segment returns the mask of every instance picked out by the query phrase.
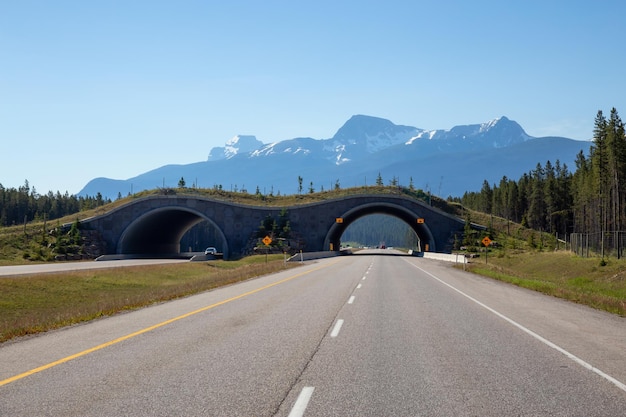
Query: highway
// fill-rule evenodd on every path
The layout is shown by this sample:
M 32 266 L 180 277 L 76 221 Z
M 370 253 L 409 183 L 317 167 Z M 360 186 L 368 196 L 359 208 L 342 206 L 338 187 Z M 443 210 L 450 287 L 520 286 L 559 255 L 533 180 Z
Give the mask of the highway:
M 296 268 L 194 296 L 0 345 L 0 416 L 514 416 L 617 416 L 626 414 L 626 319 L 470 274 L 444 263 L 420 258 L 373 254 L 317 260 Z
M 0 266 L 0 278 L 42 274 L 63 272 L 67 271 L 105 269 L 120 267 L 138 266 L 175 263 L 189 262 L 188 259 L 129 259 L 125 260 L 95 261 L 73 262 L 65 262 L 4 266 Z

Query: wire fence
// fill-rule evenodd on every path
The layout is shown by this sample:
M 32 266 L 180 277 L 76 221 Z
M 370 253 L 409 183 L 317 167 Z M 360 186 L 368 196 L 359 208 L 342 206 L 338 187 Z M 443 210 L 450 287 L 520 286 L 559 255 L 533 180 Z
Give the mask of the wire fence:
M 619 259 L 623 257 L 626 246 L 626 231 L 613 231 L 611 232 L 585 233 L 572 233 L 570 236 L 571 251 L 582 257 L 615 257 Z

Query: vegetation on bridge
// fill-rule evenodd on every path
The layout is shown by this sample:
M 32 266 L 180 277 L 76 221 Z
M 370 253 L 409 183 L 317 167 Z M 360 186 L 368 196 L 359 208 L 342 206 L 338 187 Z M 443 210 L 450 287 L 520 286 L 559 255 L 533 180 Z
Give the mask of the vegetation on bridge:
M 456 213 L 457 209 L 443 200 L 411 187 L 388 186 L 379 185 L 358 187 L 292 195 L 264 195 L 259 192 L 252 194 L 245 191 L 225 191 L 218 187 L 204 189 L 180 187 L 175 189 L 163 188 L 140 192 L 114 201 L 106 201 L 101 198 L 89 199 L 83 205 L 68 206 L 76 208 L 68 213 L 63 210 L 63 216 L 54 219 L 51 212 L 44 211 L 47 205 L 41 205 L 42 209 L 37 209 L 42 201 L 48 201 L 49 196 L 39 196 L 33 187 L 20 187 L 14 201 L 30 201 L 23 207 L 31 207 L 20 223 L 9 226 L 0 227 L 0 264 L 17 264 L 32 261 L 53 261 L 55 257 L 68 255 L 70 259 L 80 259 L 83 255 L 87 256 L 85 247 L 74 242 L 75 234 L 69 234 L 69 228 L 60 226 L 74 224 L 79 220 L 107 213 L 116 208 L 141 198 L 163 195 L 175 195 L 208 198 L 224 202 L 254 206 L 287 207 L 324 201 L 332 199 L 364 194 L 395 195 L 418 199 L 448 212 Z M 11 203 L 6 201 L 1 204 L 4 211 Z M 188 247 L 187 242 L 183 242 L 183 247 Z

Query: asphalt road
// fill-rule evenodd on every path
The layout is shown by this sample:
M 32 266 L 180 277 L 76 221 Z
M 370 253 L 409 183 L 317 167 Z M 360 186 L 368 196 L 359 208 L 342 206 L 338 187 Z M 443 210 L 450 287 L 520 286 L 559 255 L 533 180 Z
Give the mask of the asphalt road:
M 468 274 L 444 264 L 419 258 L 387 256 L 349 256 L 317 261 L 298 268 L 202 294 L 0 346 L 0 415 L 6 416 L 502 416 L 617 416 L 626 414 L 626 319 Z
M 189 259 L 128 259 L 126 260 L 94 261 L 68 262 L 58 262 L 52 263 L 4 266 L 0 266 L 0 278 L 5 277 L 21 276 L 54 273 L 73 270 L 83 270 L 104 269 L 120 267 L 136 266 L 160 264 L 189 262 Z

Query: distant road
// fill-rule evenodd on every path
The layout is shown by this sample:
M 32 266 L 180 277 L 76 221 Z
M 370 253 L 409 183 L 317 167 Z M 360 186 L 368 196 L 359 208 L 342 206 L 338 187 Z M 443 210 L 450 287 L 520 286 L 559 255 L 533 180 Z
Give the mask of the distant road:
M 159 264 L 185 262 L 189 262 L 188 259 L 134 259 L 130 260 L 118 260 L 95 262 L 97 261 L 73 262 L 64 262 L 44 264 L 5 266 L 0 266 L 0 277 L 26 275 L 32 275 L 76 270 L 103 269 L 128 266 L 148 265 Z
M 10 416 L 60 415 L 65 416 L 401 416 L 618 416 L 626 410 L 626 319 L 463 272 L 442 263 L 421 258 L 365 255 L 326 259 L 198 295 L 0 345 L 0 414 Z

